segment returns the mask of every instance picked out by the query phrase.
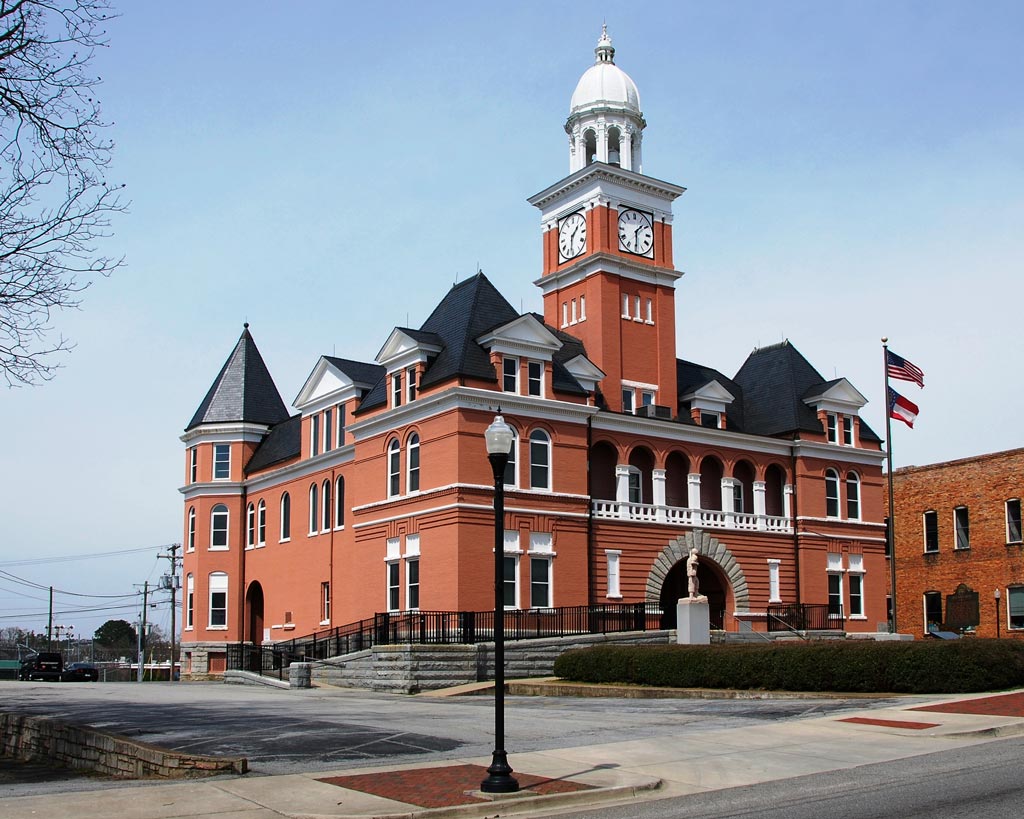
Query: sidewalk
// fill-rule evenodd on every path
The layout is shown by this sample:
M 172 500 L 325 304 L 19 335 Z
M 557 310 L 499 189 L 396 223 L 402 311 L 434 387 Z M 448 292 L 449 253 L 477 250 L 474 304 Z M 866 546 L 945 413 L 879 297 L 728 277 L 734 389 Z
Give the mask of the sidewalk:
M 475 792 L 491 759 L 471 758 L 447 762 L 279 776 L 224 778 L 135 788 L 108 787 L 91 791 L 0 800 L 0 818 L 70 816 L 80 819 L 168 819 L 172 817 L 218 817 L 222 819 L 268 819 L 275 817 L 474 817 L 522 814 L 538 811 L 691 794 L 841 769 L 961 747 L 1024 733 L 1024 693 L 936 696 L 923 706 L 918 698 L 913 703 L 824 717 L 681 735 L 676 745 L 654 740 L 636 740 L 519 754 L 511 750 L 509 759 L 526 793 L 500 799 L 500 807 Z

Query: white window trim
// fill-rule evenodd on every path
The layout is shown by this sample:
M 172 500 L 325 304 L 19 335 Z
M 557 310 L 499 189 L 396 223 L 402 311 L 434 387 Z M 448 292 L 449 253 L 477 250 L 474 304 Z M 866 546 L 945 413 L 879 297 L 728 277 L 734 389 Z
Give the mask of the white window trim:
M 578 323 L 577 312 L 577 302 L 576 298 L 571 299 L 570 322 L 571 325 L 574 325 Z
M 212 572 L 208 577 L 208 585 L 207 630 L 227 630 L 228 628 L 229 596 L 230 587 L 228 575 L 223 572 Z M 224 593 L 224 611 L 225 625 L 212 625 L 212 619 L 213 609 L 212 598 L 215 593 Z M 219 578 L 217 584 L 215 589 L 213 577 Z M 223 576 L 223 585 L 219 580 Z
M 339 475 L 334 482 L 334 515 L 333 519 L 335 531 L 345 530 L 345 523 L 338 523 L 339 517 L 338 513 L 340 508 L 341 514 L 341 519 L 344 520 L 345 516 L 345 511 L 344 507 L 345 503 L 345 483 L 344 476 Z
M 535 429 L 530 434 L 528 441 L 529 465 L 529 489 L 539 491 L 551 491 L 553 484 L 553 443 L 550 435 L 545 430 Z M 547 456 L 547 483 L 543 486 L 534 486 L 533 481 L 533 468 L 534 464 L 533 453 L 533 449 L 534 441 L 532 436 L 538 432 L 542 433 L 547 441 L 543 444 L 546 450 Z M 537 445 L 541 445 L 539 441 Z
M 825 470 L 824 478 L 825 512 L 826 519 L 842 519 L 842 494 L 841 489 L 842 479 L 838 471 L 832 468 Z M 829 502 L 832 498 L 829 494 L 829 490 L 830 476 L 834 476 L 835 493 L 834 497 L 835 501 L 836 511 L 835 515 L 828 514 Z
M 211 481 L 229 481 L 231 473 L 231 446 L 227 443 L 213 443 L 213 461 L 211 465 Z M 227 449 L 227 474 L 223 477 L 216 477 L 218 463 L 217 454 L 217 450 L 222 447 Z
M 580 294 L 579 299 L 579 316 L 578 321 L 582 322 L 586 320 L 586 306 L 585 295 Z
M 320 492 L 321 496 L 320 523 L 320 533 L 326 533 L 331 531 L 334 516 L 333 493 L 333 486 L 331 481 L 328 477 L 322 483 Z
M 310 456 L 315 457 L 320 454 L 321 436 L 320 428 L 321 424 L 320 414 L 317 413 L 310 416 Z
M 291 518 L 291 501 L 289 492 L 283 492 L 279 501 L 279 543 L 283 543 L 290 542 L 290 534 L 292 521 Z M 284 523 L 285 519 L 284 510 L 284 504 L 286 496 L 288 500 L 288 519 L 289 529 L 287 537 L 284 531 Z
M 187 518 L 186 552 L 194 552 L 196 539 L 196 526 L 197 514 L 194 506 L 190 506 Z
M 781 559 L 767 559 L 769 575 L 769 603 L 781 603 L 781 579 L 780 575 Z
M 1004 503 L 1004 507 L 1006 542 L 1008 544 L 1019 544 L 1024 542 L 1024 522 L 1021 515 L 1022 507 L 1020 498 L 1009 498 Z M 1010 524 L 1010 503 L 1017 503 L 1018 535 L 1017 539 L 1011 539 Z
M 564 328 L 569 325 L 568 318 L 568 302 L 562 301 L 562 318 L 561 327 Z
M 217 504 L 210 510 L 210 528 L 209 551 L 230 551 L 230 511 L 225 504 Z M 225 531 L 226 537 L 224 546 L 215 546 L 213 541 L 214 539 L 214 526 L 213 521 L 216 509 L 222 505 L 226 511 L 223 513 L 226 520 Z
M 502 379 L 501 384 L 502 388 L 502 392 L 510 394 L 520 394 L 520 361 L 518 357 L 512 356 L 502 356 Z M 514 376 L 514 385 L 512 390 L 506 389 L 506 378 L 511 377 L 506 371 L 507 362 L 514 362 Z
M 1010 599 L 1011 591 L 1017 590 L 1024 596 L 1024 585 L 1013 584 L 1008 586 L 1004 589 L 1005 605 L 1004 616 L 1008 631 L 1020 632 L 1024 630 L 1024 626 L 1012 626 L 1010 618 Z
M 385 563 L 386 567 L 386 610 L 389 614 L 401 611 L 401 572 L 400 559 L 396 558 L 392 559 L 387 559 Z M 399 593 L 399 597 L 394 608 L 391 599 L 393 589 L 397 589 Z M 392 585 L 391 579 L 392 567 L 397 568 L 397 585 Z
M 309 525 L 308 538 L 319 534 L 319 484 L 315 482 L 310 485 L 308 494 L 309 504 L 308 527 Z
M 526 394 L 532 397 L 541 398 L 545 398 L 545 366 L 543 361 L 531 360 L 527 360 L 527 377 Z M 530 392 L 530 384 L 532 380 L 530 373 L 531 367 L 538 367 L 540 372 L 538 381 L 539 383 L 539 391 L 535 394 Z
M 641 314 L 641 295 L 634 295 L 634 302 L 635 314 L 633 317 L 633 321 L 640 323 L 643 323 L 644 320 Z
M 189 573 L 186 578 L 186 583 L 185 598 L 184 602 L 185 606 L 185 630 L 190 631 L 194 630 L 194 623 L 195 579 L 193 574 Z
M 858 473 L 852 470 L 847 472 L 844 482 L 846 489 L 847 496 L 846 501 L 846 519 L 858 521 L 862 520 L 862 482 Z M 850 480 L 850 475 L 854 476 L 854 482 L 857 488 L 857 498 L 856 515 L 850 515 L 850 501 L 849 490 L 851 481 Z
M 935 510 L 925 510 L 922 515 L 923 554 L 938 554 L 940 550 L 940 546 L 938 532 L 938 512 Z M 928 515 L 934 516 L 936 533 L 935 544 L 935 548 L 931 549 L 928 548 L 928 530 L 927 519 Z
M 622 293 L 622 311 L 621 318 L 627 320 L 631 319 L 630 312 L 630 298 L 628 294 Z
M 402 370 L 391 373 L 391 406 L 394 410 L 402 405 L 404 396 L 403 389 L 404 389 L 402 375 Z
M 386 451 L 386 467 L 387 473 L 386 498 L 392 498 L 401 497 L 401 447 L 397 438 L 393 438 Z M 392 491 L 395 476 L 398 476 L 399 482 L 396 491 Z
M 198 474 L 198 468 L 197 447 L 193 446 L 189 448 L 190 455 L 189 476 L 189 483 L 193 483 L 197 482 Z
M 953 550 L 962 552 L 969 551 L 971 547 L 970 540 L 970 522 L 969 507 L 962 504 L 953 508 Z M 967 546 L 960 546 L 959 529 L 957 518 L 957 513 L 960 509 L 964 510 L 967 526 L 966 525 L 967 535 Z
M 527 554 L 530 561 L 530 576 L 529 609 L 541 610 L 553 608 L 554 603 L 554 583 L 553 560 L 554 556 L 552 552 L 534 552 L 532 551 Z M 543 561 L 547 566 L 547 601 L 546 605 L 540 606 L 534 606 L 533 601 L 533 571 L 534 561 Z
M 260 499 L 256 506 L 256 533 L 255 544 L 256 548 L 263 548 L 266 544 L 266 505 L 264 500 Z
M 826 439 L 828 443 L 839 444 L 838 417 L 835 413 L 826 413 Z
M 646 302 L 646 315 L 645 324 L 654 326 L 653 313 L 653 299 L 647 297 Z
M 412 584 L 410 582 L 410 564 L 416 563 L 418 572 L 420 557 L 418 552 L 414 554 L 407 554 L 404 560 L 405 564 L 405 589 L 406 611 L 419 611 L 421 606 L 410 607 L 409 603 L 410 597 L 410 588 Z M 416 584 L 418 597 L 421 590 L 421 584 L 418 574 Z
M 606 561 L 606 598 L 622 600 L 621 585 L 621 550 L 609 550 L 605 549 Z
M 410 435 L 406 447 L 405 467 L 406 491 L 406 495 L 418 495 L 420 492 L 419 483 L 422 476 L 422 457 L 421 440 L 418 434 Z M 418 486 L 416 490 L 411 489 L 412 482 L 411 479 L 413 471 L 412 463 L 413 461 L 412 454 L 414 448 L 417 454 L 417 464 L 416 469 Z M 415 435 L 416 440 L 414 444 L 412 440 Z
M 418 384 L 416 366 L 407 367 L 405 372 L 406 376 L 406 399 L 407 403 L 411 403 L 416 400 L 417 395 Z
M 510 461 L 508 465 L 512 465 L 512 483 L 504 482 L 504 487 L 519 488 L 519 471 L 521 459 L 519 449 L 520 441 L 520 437 L 517 430 L 512 427 L 513 437 L 510 453 Z

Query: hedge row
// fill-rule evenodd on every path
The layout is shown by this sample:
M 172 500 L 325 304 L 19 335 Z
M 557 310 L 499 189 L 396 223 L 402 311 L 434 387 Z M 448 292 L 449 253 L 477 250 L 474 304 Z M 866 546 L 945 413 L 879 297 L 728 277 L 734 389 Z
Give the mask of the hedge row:
M 1024 641 L 972 639 L 953 641 L 878 642 L 871 640 L 844 641 L 782 642 L 761 645 L 663 646 L 605 646 L 569 651 L 556 658 L 554 673 L 561 678 L 579 682 L 616 683 L 674 687 L 853 692 L 956 693 L 995 690 L 1024 686 Z

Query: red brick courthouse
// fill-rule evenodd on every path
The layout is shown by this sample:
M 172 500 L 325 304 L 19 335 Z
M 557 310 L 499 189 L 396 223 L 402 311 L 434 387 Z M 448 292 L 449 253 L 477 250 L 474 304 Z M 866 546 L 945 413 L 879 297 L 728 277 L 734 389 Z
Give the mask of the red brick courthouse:
M 673 260 L 673 205 L 685 188 L 644 173 L 642 151 L 646 125 L 636 85 L 615 63 L 612 42 L 604 33 L 572 96 L 568 120 L 569 175 L 528 199 L 541 216 L 540 312 L 518 312 L 481 273 L 450 288 L 420 327 L 381 327 L 381 348 L 373 363 L 321 355 L 288 410 L 246 327 L 184 432 L 184 605 L 182 629 L 186 674 L 222 671 L 225 643 L 279 641 L 385 612 L 487 610 L 493 606 L 493 484 L 482 435 L 498 408 L 517 434 L 506 478 L 504 557 L 506 606 L 514 610 L 628 602 L 660 607 L 671 624 L 676 599 L 686 593 L 685 558 L 692 544 L 701 554 L 700 590 L 710 598 L 713 624 L 728 630 L 763 628 L 770 603 L 830 604 L 832 621 L 850 631 L 875 631 L 886 619 L 887 576 L 880 439 L 858 415 L 866 400 L 846 378 L 824 379 L 789 341 L 755 350 L 732 376 L 677 355 L 676 318 L 714 305 L 675 304 L 680 273 Z

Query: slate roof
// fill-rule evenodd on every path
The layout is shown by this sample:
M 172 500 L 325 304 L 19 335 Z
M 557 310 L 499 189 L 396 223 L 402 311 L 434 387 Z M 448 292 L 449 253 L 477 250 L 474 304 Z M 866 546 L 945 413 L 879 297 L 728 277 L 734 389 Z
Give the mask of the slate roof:
M 285 421 L 273 427 L 263 439 L 245 467 L 246 474 L 250 474 L 284 461 L 299 457 L 301 452 L 301 414 L 296 414 Z
M 587 390 L 583 388 L 565 367 L 565 363 L 580 355 L 586 356 L 586 349 L 581 340 L 567 333 L 545 324 L 545 328 L 559 339 L 563 346 L 553 354 L 552 365 L 552 391 L 587 396 Z M 542 315 L 534 313 L 534 317 L 544 325 L 544 320 Z
M 323 358 L 354 381 L 353 382 L 372 385 L 382 378 L 386 371 L 384 366 L 374 363 L 369 363 L 329 356 Z
M 289 416 L 287 409 L 258 350 L 246 323 L 238 342 L 185 430 L 207 423 L 248 422 L 272 425 L 286 420 Z

